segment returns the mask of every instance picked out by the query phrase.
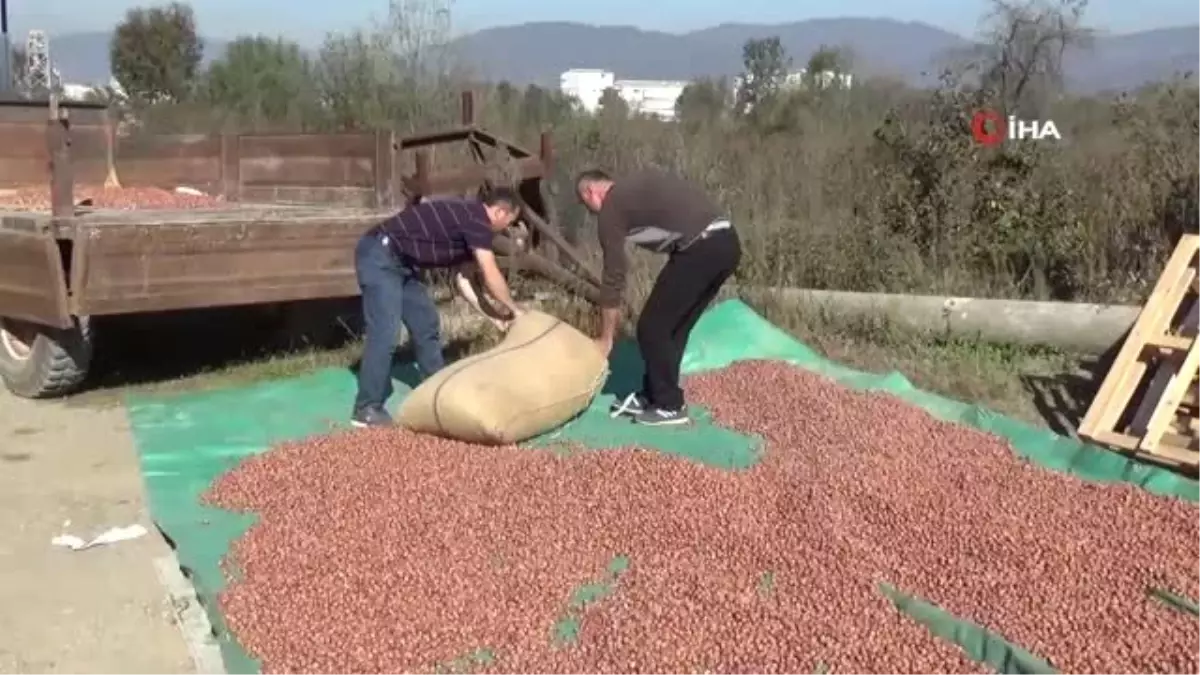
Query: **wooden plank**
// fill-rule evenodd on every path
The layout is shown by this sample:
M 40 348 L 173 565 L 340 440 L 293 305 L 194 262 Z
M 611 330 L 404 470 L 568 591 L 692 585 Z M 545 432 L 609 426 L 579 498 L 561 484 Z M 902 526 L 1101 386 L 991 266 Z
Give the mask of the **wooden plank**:
M 350 219 L 381 218 L 390 214 L 373 209 L 350 205 L 258 203 L 247 203 L 192 209 L 161 209 L 115 210 L 94 209 L 67 221 L 59 221 L 59 230 L 69 229 L 70 235 L 59 235 L 64 239 L 80 229 L 102 231 L 135 228 L 157 228 L 163 226 L 184 226 L 197 227 L 239 225 L 252 225 L 260 223 L 296 224 L 301 225 Z M 2 222 L 6 228 L 15 223 L 27 228 L 31 224 L 36 228 L 41 224 L 44 231 L 49 225 L 49 217 L 15 216 L 5 214 Z
M 118 139 L 115 154 L 118 161 L 136 159 L 211 159 L 220 155 L 220 135 L 180 134 L 174 135 L 136 136 Z
M 429 133 L 413 135 L 398 139 L 398 150 L 410 150 L 428 146 L 461 141 L 465 141 L 474 129 L 470 126 L 466 126 Z
M 1179 335 L 1161 335 L 1152 337 L 1147 340 L 1147 345 L 1165 351 L 1171 351 L 1186 352 L 1189 348 L 1194 339 Z
M 388 209 L 394 208 L 396 197 L 396 183 L 395 179 L 396 165 L 396 138 L 394 132 L 389 131 L 376 133 L 375 146 L 375 153 L 373 165 L 373 176 L 375 199 L 374 204 L 375 208 Z
M 2 101 L 0 105 L 0 122 L 19 124 L 43 124 L 49 117 L 49 104 L 45 101 Z M 88 126 L 104 126 L 107 107 L 101 104 L 94 104 L 66 101 L 58 101 L 59 108 L 67 111 L 67 116 L 73 126 L 79 127 Z
M 477 165 L 458 170 L 435 172 L 429 177 L 428 186 L 421 186 L 417 175 L 403 178 L 404 189 L 411 194 L 430 195 L 448 193 L 456 193 L 481 186 L 489 176 L 487 167 Z M 527 158 L 515 161 L 518 181 L 541 177 L 543 173 L 543 168 L 540 160 L 536 158 Z
M 375 188 L 374 157 L 366 158 L 314 157 L 310 156 L 248 158 L 243 154 L 240 165 L 240 178 L 243 187 L 259 185 L 332 186 Z
M 502 148 L 506 149 L 511 156 L 518 159 L 531 157 L 534 155 L 530 151 L 512 142 L 500 138 L 482 130 L 476 129 L 472 135 L 476 141 L 497 149 Z
M 241 162 L 240 157 L 240 141 L 238 136 L 233 134 L 226 134 L 221 136 L 219 162 L 217 169 L 221 188 L 221 194 L 229 202 L 240 201 L 242 197 L 241 192 L 242 187 L 240 169 Z
M 121 184 L 127 187 L 146 186 L 172 188 L 182 185 L 199 188 L 219 183 L 221 179 L 221 168 L 217 157 L 210 158 L 174 158 L 121 160 L 117 161 L 117 173 Z
M 88 266 L 76 294 L 79 311 L 92 316 L 348 296 L 357 294 L 353 263 L 353 247 L 362 233 L 379 222 L 377 216 L 366 214 L 356 217 L 250 222 L 216 222 L 193 224 L 78 226 L 77 236 L 88 240 Z
M 1158 408 L 1160 400 L 1171 382 L 1179 373 L 1178 369 L 1181 360 L 1195 342 L 1198 320 L 1200 316 L 1200 304 L 1194 296 L 1186 299 L 1185 314 L 1179 328 L 1181 336 L 1161 336 L 1157 341 L 1162 342 L 1162 337 L 1176 337 L 1185 344 L 1180 351 L 1169 347 L 1159 357 L 1155 372 L 1140 401 L 1129 425 L 1128 430 L 1131 434 L 1141 436 L 1146 434 L 1150 420 Z
M 70 135 L 66 120 L 47 120 L 46 127 L 46 138 L 50 160 L 51 183 L 50 188 L 51 210 L 53 217 L 64 217 L 72 215 L 74 211 L 74 185 L 75 181 L 71 159 Z
M 271 203 L 290 203 L 360 207 L 370 207 L 374 206 L 375 194 L 373 188 L 351 187 L 267 185 L 242 186 L 240 200 L 244 202 Z
M 523 217 L 527 220 L 540 232 L 545 236 L 579 268 L 589 282 L 600 286 L 601 281 L 599 273 L 591 268 L 582 253 L 574 248 L 565 238 L 557 228 L 547 223 L 527 205 L 523 205 L 522 212 Z
M 29 160 L 0 160 L 0 186 L 13 188 L 20 187 L 38 187 L 44 189 L 49 183 L 50 175 L 48 158 Z M 77 184 L 101 185 L 107 174 L 107 164 L 101 159 L 72 161 Z
M 1140 439 L 1129 435 L 1111 431 L 1100 431 L 1092 439 L 1095 443 L 1119 449 L 1131 454 L 1144 456 L 1149 455 L 1165 459 L 1178 464 L 1191 467 L 1197 467 L 1200 454 L 1185 447 L 1164 444 L 1160 445 L 1155 453 L 1141 453 L 1136 449 Z
M 1183 400 L 1186 389 L 1190 386 L 1200 368 L 1200 346 L 1193 338 L 1192 345 L 1177 372 L 1173 373 L 1163 389 L 1147 424 L 1145 432 L 1137 449 L 1148 452 L 1157 452 L 1161 438 L 1174 418 Z
M 358 158 L 373 159 L 375 151 L 375 137 L 372 133 L 354 134 L 244 134 L 240 136 L 240 152 L 243 159 L 252 158 L 298 158 L 309 157 L 332 158 Z
M 593 303 L 599 303 L 599 289 L 593 284 L 566 270 L 537 253 L 530 251 L 521 254 L 522 269 L 534 272 Z M 512 256 L 517 253 L 514 243 L 506 237 L 498 236 L 494 240 L 496 252 L 506 256 Z
M 1133 387 L 1145 372 L 1146 364 L 1138 358 L 1148 337 L 1166 333 L 1167 323 L 1195 276 L 1196 270 L 1189 267 L 1196 254 L 1200 235 L 1183 235 L 1131 330 L 1079 427 L 1079 435 L 1088 438 L 1103 430 L 1111 430 L 1129 402 Z
M 61 256 L 56 240 L 49 234 L 39 234 L 0 229 L 0 315 L 64 329 L 72 325 L 67 302 L 67 295 Z
M 6 162 L 10 160 L 47 159 L 45 132 L 46 119 L 37 124 L 0 124 L 0 154 Z M 105 156 L 107 152 L 107 138 L 103 127 L 87 127 L 79 128 L 71 127 L 72 152 L 75 156 L 92 159 Z
M 45 157 L 36 159 L 10 159 L 6 158 L 0 161 L 0 184 L 7 186 L 27 186 L 36 185 L 45 186 L 48 182 L 50 177 L 48 161 Z
M 158 288 L 153 295 L 141 295 L 122 298 L 106 298 L 93 300 L 87 304 L 89 314 L 94 316 L 115 315 L 220 307 L 229 307 L 310 300 L 353 297 L 359 295 L 359 288 L 351 270 L 350 274 L 330 274 L 330 279 L 315 279 L 312 274 L 301 279 L 285 280 L 269 278 L 243 280 L 241 287 L 228 284 L 214 284 L 202 289 L 194 283 L 174 289 Z

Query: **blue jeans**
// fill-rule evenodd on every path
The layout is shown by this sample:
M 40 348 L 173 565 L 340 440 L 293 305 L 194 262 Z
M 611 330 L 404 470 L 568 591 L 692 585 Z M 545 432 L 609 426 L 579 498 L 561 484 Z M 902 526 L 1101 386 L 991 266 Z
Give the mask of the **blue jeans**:
M 355 251 L 356 277 L 361 290 L 365 324 L 365 345 L 358 375 L 358 390 L 354 410 L 370 407 L 382 407 L 393 392 L 391 366 L 401 323 L 407 328 L 413 343 L 418 367 L 426 378 L 445 366 L 441 345 L 440 322 L 438 312 L 426 288 L 413 269 L 395 256 L 380 233 L 368 233 L 360 239 Z

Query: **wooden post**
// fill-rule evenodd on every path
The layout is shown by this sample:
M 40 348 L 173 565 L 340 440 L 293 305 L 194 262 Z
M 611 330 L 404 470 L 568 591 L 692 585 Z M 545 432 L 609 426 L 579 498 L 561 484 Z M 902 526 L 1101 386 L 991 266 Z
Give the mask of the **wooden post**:
M 240 172 L 240 136 L 233 133 L 222 133 L 220 140 L 220 163 L 221 193 L 226 201 L 235 202 L 240 201 L 240 189 L 241 185 Z
M 475 126 L 475 103 L 473 91 L 468 90 L 461 93 L 461 120 L 462 126 Z
M 426 150 L 422 149 L 415 152 L 414 161 L 414 181 L 417 191 L 414 202 L 423 197 L 429 196 L 431 188 L 431 163 L 429 154 Z
M 66 109 L 60 107 L 56 96 L 51 94 L 46 132 L 50 170 L 51 213 L 53 217 L 70 217 L 74 215 L 73 174 L 71 162 L 69 121 Z
M 553 188 L 554 162 L 553 142 L 552 135 L 549 131 L 543 131 L 539 138 L 539 157 L 543 166 L 543 175 L 538 184 L 541 200 L 545 210 L 546 220 L 551 226 L 558 226 L 557 211 L 554 199 L 556 192 Z M 551 262 L 559 263 L 559 249 L 555 246 L 550 246 L 543 253 Z M 577 242 L 574 229 L 565 230 L 565 239 L 574 246 Z
M 395 205 L 395 195 L 394 182 L 396 151 L 396 139 L 393 131 L 377 131 L 375 142 L 374 175 L 374 206 L 378 209 L 392 209 Z
M 106 139 L 106 175 L 104 185 L 105 188 L 115 188 L 119 189 L 121 187 L 116 169 L 115 156 L 117 139 L 116 130 L 116 123 L 113 118 L 113 113 L 112 108 L 106 108 L 104 112 L 104 123 Z

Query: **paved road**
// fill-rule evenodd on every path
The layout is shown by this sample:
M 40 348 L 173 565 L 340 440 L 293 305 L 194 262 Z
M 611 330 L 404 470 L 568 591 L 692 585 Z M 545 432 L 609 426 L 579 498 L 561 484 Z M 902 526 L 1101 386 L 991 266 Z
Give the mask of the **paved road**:
M 164 673 L 193 672 L 192 660 L 152 561 L 170 552 L 152 527 L 143 508 L 142 491 L 126 417 L 121 407 L 94 408 L 17 399 L 0 390 L 0 608 L 0 673 L 80 672 Z M 66 520 L 69 532 L 85 538 L 111 527 L 142 523 L 153 533 L 141 539 L 78 552 L 50 545 L 51 537 L 61 533 Z

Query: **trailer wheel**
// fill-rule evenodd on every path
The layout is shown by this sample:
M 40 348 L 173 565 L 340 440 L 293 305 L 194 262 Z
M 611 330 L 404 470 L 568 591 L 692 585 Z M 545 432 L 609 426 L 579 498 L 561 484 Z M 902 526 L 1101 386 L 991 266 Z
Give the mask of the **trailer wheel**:
M 0 378 L 13 394 L 26 398 L 51 398 L 69 394 L 80 386 L 86 377 L 91 360 L 93 347 L 90 323 L 86 317 L 79 317 L 72 329 L 58 329 L 6 318 L 0 318 Z

